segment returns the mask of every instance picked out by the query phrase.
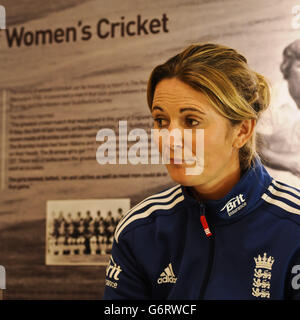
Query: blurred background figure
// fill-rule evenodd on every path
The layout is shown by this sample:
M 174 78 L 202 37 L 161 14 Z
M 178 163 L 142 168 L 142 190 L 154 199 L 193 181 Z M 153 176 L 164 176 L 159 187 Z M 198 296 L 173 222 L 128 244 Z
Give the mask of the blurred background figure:
M 94 231 L 97 236 L 98 234 L 98 229 L 101 221 L 103 221 L 103 217 L 101 216 L 101 212 L 99 209 L 96 214 L 96 217 L 94 219 Z
M 89 232 L 88 236 L 89 240 L 90 254 L 95 255 L 96 255 L 98 249 L 97 236 L 95 233 L 95 231 L 94 224 L 91 223 L 89 228 Z
M 106 249 L 106 253 L 110 253 L 111 251 L 113 241 L 113 237 L 115 229 L 115 220 L 112 215 L 112 211 L 108 211 L 107 215 L 104 220 L 104 224 L 106 237 L 106 245 L 107 245 Z
M 51 215 L 51 220 L 49 224 L 48 231 L 48 254 L 56 254 L 56 242 L 59 234 L 58 233 L 58 227 L 59 229 L 58 221 L 55 211 L 53 211 Z
M 100 250 L 100 254 L 102 255 L 106 254 L 106 246 L 107 248 L 106 241 L 106 235 L 104 221 L 103 219 L 101 220 L 100 220 L 98 228 L 98 241 Z
M 258 137 L 258 149 L 263 161 L 271 175 L 278 180 L 299 188 L 300 188 L 300 38 L 287 46 L 283 52 L 283 60 L 280 66 L 280 69 L 283 75 L 283 80 L 279 83 L 275 84 L 272 90 L 271 104 L 269 110 L 263 115 L 258 123 L 257 129 Z
M 86 217 L 84 219 L 84 224 L 85 232 L 88 233 L 90 232 L 90 224 L 92 223 L 93 219 L 91 216 L 91 214 L 89 210 L 87 211 L 86 212 Z
M 66 235 L 65 230 L 66 232 L 65 224 L 65 220 L 64 215 L 62 211 L 60 211 L 58 219 L 58 230 L 57 247 L 57 254 L 59 255 L 63 254 L 65 247 L 65 243 Z
M 84 221 L 82 220 L 80 220 L 78 230 L 78 237 L 76 242 L 77 244 L 77 249 L 80 255 L 84 254 L 85 250 L 85 232 Z
M 115 220 L 115 226 L 116 228 L 118 224 L 123 217 L 124 216 L 123 214 L 123 210 L 122 208 L 118 208 L 118 215 L 116 219 Z

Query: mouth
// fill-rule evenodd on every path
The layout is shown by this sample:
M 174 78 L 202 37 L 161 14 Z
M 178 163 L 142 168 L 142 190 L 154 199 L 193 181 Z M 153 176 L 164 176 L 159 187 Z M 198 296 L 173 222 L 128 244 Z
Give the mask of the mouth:
M 183 161 L 183 159 L 181 158 L 170 158 L 170 161 L 173 162 L 182 163 Z
M 172 152 L 169 154 L 168 152 L 164 152 L 163 154 L 163 158 L 165 163 L 168 164 L 168 163 L 176 165 L 194 165 L 196 161 L 195 157 L 191 155 L 189 155 L 181 154 L 181 152 L 176 154 Z
M 191 158 L 184 159 L 180 158 L 170 158 L 170 163 L 179 165 L 191 165 L 195 163 L 195 159 Z

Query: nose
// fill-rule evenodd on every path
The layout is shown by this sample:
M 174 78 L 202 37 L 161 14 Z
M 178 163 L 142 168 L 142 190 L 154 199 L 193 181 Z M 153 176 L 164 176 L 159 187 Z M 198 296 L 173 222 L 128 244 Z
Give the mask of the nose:
M 179 128 L 175 127 L 169 127 L 168 129 L 162 137 L 163 138 L 162 140 L 164 148 L 168 148 L 173 151 L 176 149 L 182 149 L 183 147 L 182 131 Z
M 181 131 L 176 129 L 174 135 L 172 131 L 170 134 L 170 139 L 169 137 L 170 143 L 170 149 L 173 150 L 177 149 L 178 148 L 182 149 L 183 148 L 182 139 Z

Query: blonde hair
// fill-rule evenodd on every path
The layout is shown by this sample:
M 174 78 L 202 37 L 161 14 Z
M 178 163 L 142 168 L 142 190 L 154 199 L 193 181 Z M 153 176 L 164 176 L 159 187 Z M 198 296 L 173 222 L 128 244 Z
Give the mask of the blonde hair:
M 171 58 L 164 63 L 155 67 L 150 76 L 147 89 L 147 97 L 148 105 L 151 111 L 155 88 L 159 81 L 166 78 L 176 78 L 189 85 L 193 88 L 204 93 L 215 108 L 234 125 L 245 119 L 253 119 L 258 120 L 262 112 L 269 106 L 270 100 L 270 91 L 268 83 L 264 77 L 249 68 L 246 58 L 233 49 L 222 45 L 207 43 L 209 44 L 192 44 L 180 53 Z M 242 170 L 248 169 L 251 165 L 254 159 L 259 157 L 256 151 L 256 137 L 255 132 L 247 142 L 239 151 L 240 166 Z

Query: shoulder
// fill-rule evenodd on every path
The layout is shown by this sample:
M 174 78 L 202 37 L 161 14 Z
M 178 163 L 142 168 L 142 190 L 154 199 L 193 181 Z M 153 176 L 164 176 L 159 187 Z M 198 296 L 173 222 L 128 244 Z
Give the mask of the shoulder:
M 300 226 L 300 190 L 296 188 L 284 183 L 277 180 L 273 179 L 271 183 L 265 192 L 262 196 L 262 199 L 267 203 L 267 207 L 268 211 L 276 215 L 281 218 L 285 219 L 289 219 L 289 220 L 294 222 Z
M 295 102 L 289 93 L 288 88 L 287 82 L 284 80 L 279 83 L 273 84 L 271 88 L 271 98 L 270 105 L 267 109 L 261 116 L 257 124 L 257 132 L 264 135 L 277 134 L 278 132 L 278 126 L 280 126 L 280 129 L 285 128 L 290 128 L 296 125 L 295 116 L 299 114 L 297 106 Z
M 282 80 L 272 85 L 271 90 L 271 97 L 270 108 L 274 107 L 276 109 L 288 109 L 292 111 L 297 110 L 297 106 L 295 102 L 291 96 L 289 90 L 288 83 L 286 80 Z
M 123 218 L 121 219 L 116 228 L 114 237 L 117 243 L 121 235 L 130 230 L 140 225 L 153 221 L 153 216 L 157 216 L 161 214 L 169 214 L 173 213 L 176 209 L 178 204 L 184 200 L 184 194 L 183 196 L 181 185 L 176 185 L 163 191 L 148 197 L 139 203 L 127 212 Z

